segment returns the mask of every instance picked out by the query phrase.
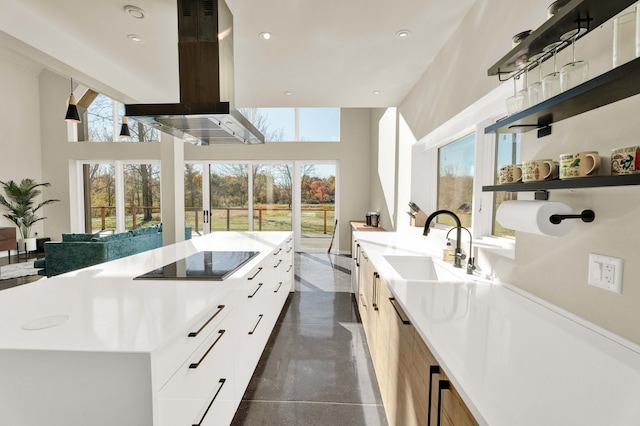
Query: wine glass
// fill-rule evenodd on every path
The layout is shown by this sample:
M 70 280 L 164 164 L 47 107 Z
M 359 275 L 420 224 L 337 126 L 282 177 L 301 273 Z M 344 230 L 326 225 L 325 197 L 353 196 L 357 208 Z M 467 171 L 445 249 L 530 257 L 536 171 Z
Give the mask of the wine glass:
M 561 90 L 565 91 L 581 84 L 587 80 L 588 72 L 588 62 L 582 60 L 576 61 L 575 52 L 575 46 L 577 38 L 586 32 L 586 29 L 582 28 L 578 28 L 564 34 L 561 38 L 562 41 L 570 40 L 572 47 L 573 61 L 563 66 L 560 71 L 560 78 Z
M 541 58 L 545 56 L 545 53 L 540 53 L 532 56 L 530 60 L 531 63 L 537 63 L 538 70 L 538 81 L 530 84 L 527 88 L 529 107 L 537 104 L 543 100 L 542 85 L 542 63 Z
M 524 99 L 522 91 L 517 91 L 516 82 L 516 77 L 513 77 L 514 95 L 507 98 L 506 101 L 507 112 L 508 116 L 510 116 L 522 110 L 524 103 Z
M 551 98 L 557 95 L 561 92 L 560 77 L 560 73 L 557 69 L 557 48 L 564 43 L 560 41 L 551 44 L 545 47 L 542 51 L 547 52 L 552 51 L 553 60 L 554 66 L 553 72 L 545 76 L 542 81 L 542 85 L 543 99 L 546 100 Z
M 522 89 L 518 92 L 522 97 L 522 104 L 521 111 L 531 106 L 529 99 L 528 90 L 528 72 L 530 63 L 526 63 L 524 67 L 525 67 L 525 71 L 521 75 L 523 76 L 523 80 Z

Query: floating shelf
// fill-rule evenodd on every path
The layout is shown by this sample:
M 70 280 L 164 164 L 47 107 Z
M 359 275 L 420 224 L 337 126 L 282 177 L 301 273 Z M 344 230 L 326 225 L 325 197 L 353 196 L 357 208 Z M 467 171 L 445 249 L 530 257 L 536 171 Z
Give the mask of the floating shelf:
M 555 15 L 546 21 L 490 68 L 488 70 L 489 76 L 509 74 L 519 70 L 533 56 L 542 52 L 545 47 L 560 40 L 561 36 L 571 30 L 579 27 L 586 28 L 587 32 L 596 28 L 613 17 L 621 11 L 634 4 L 638 0 L 574 0 L 569 3 Z
M 483 192 L 494 192 L 498 191 L 515 192 L 521 192 L 542 191 L 558 189 L 586 188 L 612 186 L 640 185 L 640 174 L 634 174 L 632 175 L 606 176 L 600 176 L 570 179 L 520 183 L 483 186 Z
M 613 69 L 565 92 L 497 122 L 485 128 L 485 133 L 520 133 L 538 129 L 540 137 L 550 133 L 550 125 L 557 122 L 635 95 L 640 93 L 640 57 Z

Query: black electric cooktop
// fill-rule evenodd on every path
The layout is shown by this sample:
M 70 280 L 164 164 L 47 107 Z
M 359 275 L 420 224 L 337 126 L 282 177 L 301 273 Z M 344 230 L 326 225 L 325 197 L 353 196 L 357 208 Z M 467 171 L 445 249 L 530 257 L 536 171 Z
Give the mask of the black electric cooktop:
M 133 279 L 159 279 L 188 280 L 214 280 L 219 281 L 223 280 L 237 270 L 254 257 L 260 253 L 256 251 L 202 251 L 194 254 L 169 264 L 136 277 Z

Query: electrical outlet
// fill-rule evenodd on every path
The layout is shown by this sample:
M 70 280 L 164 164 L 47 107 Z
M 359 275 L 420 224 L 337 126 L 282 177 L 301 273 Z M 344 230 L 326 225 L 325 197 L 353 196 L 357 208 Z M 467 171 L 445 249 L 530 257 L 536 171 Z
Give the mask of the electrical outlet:
M 607 290 L 621 294 L 622 286 L 623 259 L 590 253 L 589 256 L 588 279 L 588 284 Z

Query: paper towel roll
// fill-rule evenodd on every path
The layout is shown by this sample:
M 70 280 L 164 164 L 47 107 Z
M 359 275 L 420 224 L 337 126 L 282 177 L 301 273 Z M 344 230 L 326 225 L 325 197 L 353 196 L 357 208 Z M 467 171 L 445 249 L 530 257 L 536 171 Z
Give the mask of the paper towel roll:
M 572 229 L 576 220 L 564 220 L 559 224 L 552 224 L 549 219 L 552 214 L 573 214 L 573 209 L 565 204 L 559 202 L 524 200 L 510 200 L 502 203 L 498 209 L 496 219 L 503 227 L 519 231 L 541 235 L 558 237 L 567 235 Z

